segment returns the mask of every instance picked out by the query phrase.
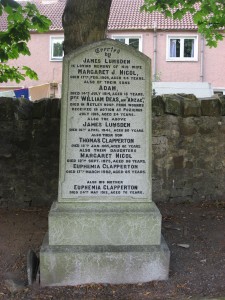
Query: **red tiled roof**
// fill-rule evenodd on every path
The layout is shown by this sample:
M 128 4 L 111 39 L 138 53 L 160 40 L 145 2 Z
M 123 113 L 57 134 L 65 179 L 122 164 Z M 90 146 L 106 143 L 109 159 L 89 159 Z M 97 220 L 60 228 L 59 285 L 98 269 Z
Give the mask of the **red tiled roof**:
M 196 25 L 194 25 L 191 14 L 188 13 L 182 20 L 174 20 L 170 18 L 166 18 L 163 14 L 157 12 L 149 13 L 144 12 L 140 12 L 140 8 L 143 4 L 143 0 L 113 0 L 110 16 L 108 24 L 108 30 L 122 30 L 126 29 L 131 30 L 144 29 L 153 29 L 155 25 L 159 29 L 181 29 L 190 30 L 197 29 Z
M 62 16 L 64 9 L 66 1 L 67 0 L 59 0 L 55 3 L 49 4 L 42 4 L 40 0 L 38 2 L 40 3 L 37 3 L 37 0 L 33 0 L 33 1 L 36 5 L 40 13 L 46 16 L 52 21 L 52 26 L 51 24 L 50 30 L 54 31 L 59 30 L 63 30 L 62 23 Z
M 173 20 L 170 18 L 165 18 L 162 13 L 154 12 L 150 14 L 145 12 L 140 13 L 140 8 L 143 3 L 143 0 L 113 0 L 112 3 L 108 25 L 108 30 L 140 30 L 153 29 L 155 25 L 159 29 L 165 30 L 172 29 L 197 30 L 196 24 L 194 25 L 191 14 L 188 13 L 182 20 Z M 56 3 L 46 4 L 41 3 L 41 0 L 31 0 L 30 2 L 35 3 L 41 14 L 46 15 L 52 22 L 50 29 L 52 31 L 63 30 L 62 25 L 62 15 L 66 1 L 67 0 L 58 0 Z M 4 15 L 0 17 L 0 31 L 6 29 L 7 23 L 5 16 Z M 27 1 L 23 1 L 19 3 L 24 3 Z
M 62 23 L 62 16 L 64 9 L 66 1 L 67 0 L 59 0 L 56 2 L 50 3 L 50 1 L 49 0 L 47 5 L 45 0 L 45 4 L 40 0 L 31 0 L 28 2 L 34 3 L 37 7 L 40 13 L 46 16 L 52 21 L 52 25 L 50 26 L 50 30 L 53 31 L 59 31 L 63 30 Z M 6 16 L 4 13 L 0 18 L 0 31 L 5 30 L 7 27 L 7 21 Z M 23 5 L 28 1 L 21 1 L 19 2 L 22 6 Z

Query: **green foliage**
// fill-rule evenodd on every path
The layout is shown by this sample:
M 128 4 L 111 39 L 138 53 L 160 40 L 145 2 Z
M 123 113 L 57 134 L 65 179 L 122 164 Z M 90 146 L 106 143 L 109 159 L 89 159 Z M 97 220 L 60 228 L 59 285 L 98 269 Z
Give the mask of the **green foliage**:
M 25 80 L 25 77 L 29 77 L 29 78 L 37 80 L 38 78 L 37 74 L 32 70 L 28 67 L 24 66 L 22 67 L 22 71 L 15 67 L 11 67 L 5 64 L 0 64 L 0 83 L 10 81 L 16 81 L 16 83 L 18 83 L 23 80 Z
M 212 47 L 216 47 L 218 42 L 224 38 L 225 16 L 225 0 L 200 0 L 202 1 L 196 0 L 144 0 L 144 4 L 141 8 L 141 11 L 151 12 L 156 11 L 165 14 L 166 17 L 171 17 L 175 19 L 182 19 L 187 12 L 192 13 L 194 23 L 197 25 L 199 33 L 201 33 L 205 37 L 208 46 Z
M 4 12 L 7 16 L 7 30 L 0 33 L 0 82 L 7 82 L 8 80 L 12 81 L 14 80 L 18 83 L 26 77 L 33 79 L 38 79 L 37 74 L 29 68 L 24 66 L 21 69 L 13 67 L 9 67 L 6 63 L 12 59 L 17 59 L 21 55 L 30 55 L 30 52 L 27 46 L 27 43 L 30 39 L 30 31 L 44 32 L 49 30 L 49 26 L 51 25 L 51 21 L 45 16 L 40 14 L 36 6 L 28 2 L 24 6 L 13 0 L 0 0 L 0 16 L 2 17 Z

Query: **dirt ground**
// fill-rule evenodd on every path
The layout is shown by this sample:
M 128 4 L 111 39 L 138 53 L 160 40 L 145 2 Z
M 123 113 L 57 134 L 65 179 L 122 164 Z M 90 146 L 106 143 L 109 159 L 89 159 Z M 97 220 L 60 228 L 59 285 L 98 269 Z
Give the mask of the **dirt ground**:
M 27 286 L 27 273 L 26 260 L 29 249 L 33 249 L 38 254 L 44 236 L 47 230 L 48 208 L 13 209 L 13 210 L 0 209 L 0 300 L 5 299 L 98 299 L 104 300 L 111 299 L 133 300 L 146 299 L 212 299 L 225 297 L 225 200 L 214 203 L 182 204 L 162 203 L 158 205 L 163 217 L 163 224 L 162 231 L 170 249 L 171 253 L 170 276 L 168 281 L 154 282 L 139 284 L 120 285 L 98 284 L 68 287 L 41 288 L 37 282 L 31 286 Z

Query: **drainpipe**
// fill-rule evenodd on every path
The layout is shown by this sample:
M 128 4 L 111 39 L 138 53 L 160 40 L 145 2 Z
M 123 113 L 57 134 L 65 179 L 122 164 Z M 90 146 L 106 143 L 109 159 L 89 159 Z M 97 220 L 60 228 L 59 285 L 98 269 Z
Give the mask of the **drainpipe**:
M 200 58 L 200 76 L 202 83 L 204 80 L 204 37 L 205 36 L 201 35 L 201 43 Z
M 157 73 L 157 23 L 158 22 L 154 21 L 153 30 L 154 28 L 153 44 L 153 81 L 156 81 Z

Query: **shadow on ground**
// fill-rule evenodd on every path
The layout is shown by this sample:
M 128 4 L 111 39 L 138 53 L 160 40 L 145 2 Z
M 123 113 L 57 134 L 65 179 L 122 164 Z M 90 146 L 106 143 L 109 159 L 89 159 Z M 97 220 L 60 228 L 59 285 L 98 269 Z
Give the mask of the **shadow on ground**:
M 225 202 L 221 201 L 214 203 L 180 204 L 164 203 L 157 204 L 163 216 L 163 223 L 162 232 L 167 242 L 171 252 L 170 276 L 168 281 L 123 285 L 94 284 L 72 287 L 40 287 L 37 282 L 30 286 L 27 283 L 27 253 L 31 249 L 38 254 L 45 234 L 47 230 L 48 216 L 48 208 L 13 209 L 13 210 L 0 209 L 0 299 L 95 299 L 99 300 L 116 299 L 126 300 L 159 299 L 213 299 L 225 296 Z

